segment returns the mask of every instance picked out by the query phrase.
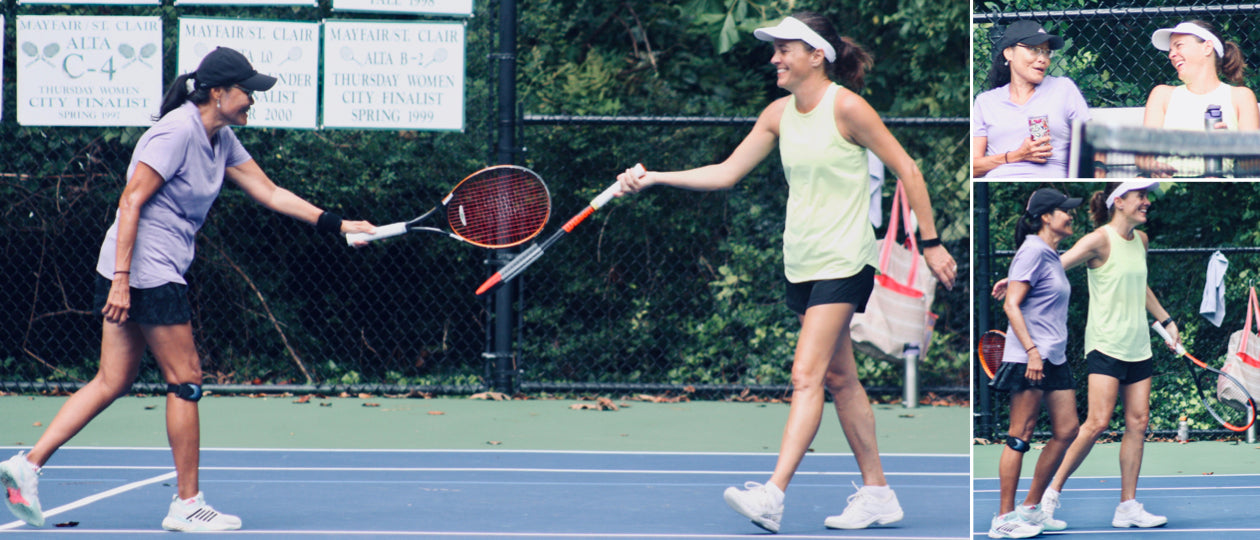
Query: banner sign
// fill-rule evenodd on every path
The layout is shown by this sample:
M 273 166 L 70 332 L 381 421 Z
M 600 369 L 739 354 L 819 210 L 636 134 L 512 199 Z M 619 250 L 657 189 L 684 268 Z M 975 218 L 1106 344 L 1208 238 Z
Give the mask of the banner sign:
M 35 126 L 149 126 L 158 112 L 163 89 L 162 68 L 162 23 L 160 17 L 106 16 L 52 16 L 18 15 L 17 20 L 17 115 L 19 124 Z
M 222 45 L 241 52 L 258 72 L 276 77 L 278 81 L 270 90 L 253 93 L 255 102 L 248 111 L 248 126 L 261 127 L 313 129 L 317 127 L 319 42 L 319 23 L 185 17 L 179 20 L 178 70 L 180 74 L 194 72 L 205 55 Z
M 317 0 L 174 0 L 174 6 L 201 5 L 238 6 L 307 6 L 314 7 L 318 6 Z
M 333 0 L 333 11 L 350 11 L 373 12 L 427 15 L 443 15 L 469 17 L 473 14 L 473 0 Z
M 464 130 L 465 28 L 464 23 L 409 23 L 327 20 L 324 25 L 323 123 L 324 127 L 435 130 Z
M 111 5 L 160 5 L 162 0 L 18 0 L 18 5 L 39 5 L 50 4 L 65 5 L 74 4 L 79 5 L 88 4 Z

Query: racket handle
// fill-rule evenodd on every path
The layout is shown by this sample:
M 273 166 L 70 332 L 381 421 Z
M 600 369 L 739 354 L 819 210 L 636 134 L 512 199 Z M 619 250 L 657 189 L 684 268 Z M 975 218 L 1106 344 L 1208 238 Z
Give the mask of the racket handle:
M 1157 321 L 1151 325 L 1152 329 L 1171 347 L 1173 346 L 1173 342 L 1172 338 L 1165 328 Z M 1177 343 L 1175 348 L 1176 356 L 1183 356 L 1187 351 L 1181 343 Z
M 621 193 L 620 182 L 615 182 L 590 202 L 590 208 L 597 210 L 606 204 L 612 199 Z M 646 171 L 643 165 L 640 163 L 634 166 L 630 171 L 640 178 L 645 175 Z
M 376 233 L 372 234 L 366 233 L 350 233 L 346 234 L 346 240 L 348 245 L 353 245 L 357 242 L 368 242 L 405 234 L 407 231 L 407 224 L 404 222 L 400 222 L 376 227 Z

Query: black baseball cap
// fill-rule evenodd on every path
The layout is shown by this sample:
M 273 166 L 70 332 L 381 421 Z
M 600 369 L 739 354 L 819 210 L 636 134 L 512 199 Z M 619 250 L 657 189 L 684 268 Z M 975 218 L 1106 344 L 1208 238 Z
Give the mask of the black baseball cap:
M 193 77 L 198 86 L 211 88 L 238 85 L 250 91 L 267 91 L 278 81 L 275 77 L 259 73 L 252 66 L 243 54 L 233 49 L 224 47 L 218 47 L 203 58 Z
M 1018 20 L 1008 26 L 1002 37 L 994 47 L 994 55 L 1000 54 L 1005 49 L 1018 44 L 1022 44 L 1030 46 L 1037 46 L 1043 43 L 1049 43 L 1052 50 L 1061 49 L 1064 45 L 1063 38 L 1049 33 L 1039 24 L 1030 20 Z
M 1035 217 L 1051 212 L 1056 209 L 1061 209 L 1067 211 L 1075 208 L 1082 204 L 1083 200 L 1080 198 L 1071 198 L 1056 189 L 1050 188 L 1042 188 L 1035 191 L 1030 197 L 1026 209 L 1027 212 L 1030 216 Z

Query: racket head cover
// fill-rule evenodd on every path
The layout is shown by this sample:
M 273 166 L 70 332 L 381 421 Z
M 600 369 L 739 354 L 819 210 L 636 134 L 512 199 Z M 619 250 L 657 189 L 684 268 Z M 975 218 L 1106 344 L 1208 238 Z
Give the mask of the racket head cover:
M 542 231 L 550 217 L 551 201 L 548 188 L 540 176 L 528 168 L 512 165 L 499 165 L 482 169 L 470 175 L 458 184 L 443 201 L 447 220 L 452 231 L 467 242 L 486 248 L 507 248 L 527 242 Z

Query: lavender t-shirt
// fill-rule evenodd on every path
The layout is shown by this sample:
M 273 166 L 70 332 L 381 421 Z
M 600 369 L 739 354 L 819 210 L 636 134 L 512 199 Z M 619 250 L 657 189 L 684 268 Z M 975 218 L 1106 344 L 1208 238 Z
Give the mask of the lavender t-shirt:
M 1000 165 L 986 174 L 985 178 L 1010 177 L 1029 177 L 1046 178 L 1067 176 L 1072 121 L 1076 119 L 1087 121 L 1091 118 L 1088 107 L 1080 91 L 1070 78 L 1046 76 L 1026 104 L 1018 105 L 1011 101 L 1009 84 L 985 92 L 977 96 L 973 109 L 972 120 L 973 137 L 987 137 L 986 155 L 995 155 L 1017 150 L 1025 139 L 1030 137 L 1028 119 L 1037 116 L 1046 116 L 1051 138 L 1052 155 L 1044 165 L 1025 161 Z
M 228 126 L 218 130 L 212 140 L 208 139 L 197 106 L 187 101 L 183 106 L 170 112 L 143 134 L 134 151 L 125 177 L 130 180 L 139 162 L 143 162 L 157 172 L 165 181 L 141 209 L 129 275 L 131 287 L 144 289 L 157 287 L 167 283 L 185 283 L 183 276 L 194 258 L 196 233 L 204 223 L 207 214 L 218 195 L 224 179 L 225 168 L 242 164 L 252 159 Z M 114 276 L 117 247 L 118 223 L 117 215 L 102 244 L 96 271 L 109 280 Z
M 1043 360 L 1061 366 L 1066 360 L 1067 326 L 1068 306 L 1071 287 L 1057 252 L 1038 236 L 1029 234 L 1015 255 L 1008 273 L 1009 280 L 1029 283 L 1030 289 L 1020 306 L 1028 332 Z M 1027 363 L 1028 357 L 1024 347 L 1019 341 L 1009 324 L 1006 333 L 1006 342 L 1003 362 Z

